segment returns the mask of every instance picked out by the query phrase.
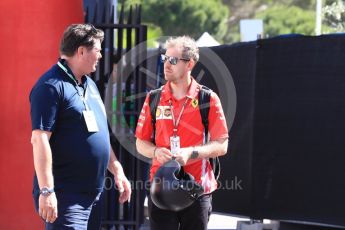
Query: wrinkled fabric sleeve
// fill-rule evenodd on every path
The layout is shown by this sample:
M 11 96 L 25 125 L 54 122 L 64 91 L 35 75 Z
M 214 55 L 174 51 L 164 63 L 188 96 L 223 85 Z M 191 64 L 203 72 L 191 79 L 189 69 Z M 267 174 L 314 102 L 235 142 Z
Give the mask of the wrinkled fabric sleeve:
M 229 137 L 228 132 L 228 130 L 225 116 L 222 107 L 221 102 L 219 98 L 216 93 L 212 92 L 211 97 L 210 104 L 209 117 L 208 115 L 209 121 L 209 129 L 211 141 L 224 138 L 228 138 Z
M 150 112 L 149 99 L 149 94 L 147 94 L 146 98 L 141 111 L 140 114 L 137 125 L 136 130 L 136 137 L 142 140 L 151 141 L 152 141 L 153 130 L 151 116 Z
M 30 110 L 31 118 L 32 130 L 38 130 L 48 131 L 52 132 L 54 130 L 57 118 L 58 113 L 59 101 L 59 96 L 57 92 L 56 88 L 51 85 L 47 84 L 42 84 L 33 88 L 30 94 Z

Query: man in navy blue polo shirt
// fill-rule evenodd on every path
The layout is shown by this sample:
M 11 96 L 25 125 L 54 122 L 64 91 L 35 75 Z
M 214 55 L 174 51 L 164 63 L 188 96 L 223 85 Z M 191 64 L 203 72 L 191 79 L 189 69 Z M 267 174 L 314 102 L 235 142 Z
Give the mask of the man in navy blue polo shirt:
M 130 184 L 124 174 L 123 169 L 116 157 L 111 147 L 105 109 L 95 83 L 86 75 L 95 71 L 98 61 L 101 57 L 101 43 L 104 37 L 103 31 L 99 30 L 88 24 L 75 24 L 70 26 L 64 31 L 60 46 L 60 58 L 57 63 L 40 78 L 34 86 L 30 94 L 32 133 L 31 141 L 33 146 L 33 151 L 35 171 L 34 188 L 33 192 L 36 206 L 38 213 L 45 222 L 46 229 L 98 229 L 100 225 L 99 215 L 93 215 L 92 209 L 96 206 L 103 188 L 107 168 L 113 175 L 120 193 L 119 200 L 122 203 L 130 199 L 131 191 Z

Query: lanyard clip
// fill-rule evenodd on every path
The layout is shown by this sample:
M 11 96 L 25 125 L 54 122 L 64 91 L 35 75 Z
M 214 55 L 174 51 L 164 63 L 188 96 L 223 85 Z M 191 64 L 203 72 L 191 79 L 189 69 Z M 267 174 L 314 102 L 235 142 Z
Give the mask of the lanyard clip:
M 174 128 L 173 130 L 173 134 L 176 138 L 177 134 L 177 128 Z

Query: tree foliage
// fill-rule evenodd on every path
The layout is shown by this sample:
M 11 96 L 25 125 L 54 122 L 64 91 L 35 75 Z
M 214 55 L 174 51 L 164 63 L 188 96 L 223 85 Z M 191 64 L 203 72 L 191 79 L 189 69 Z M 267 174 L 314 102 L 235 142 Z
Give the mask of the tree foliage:
M 163 0 L 132 0 L 126 2 L 126 5 L 131 4 L 141 4 L 142 8 L 142 16 L 143 22 L 154 24 L 160 27 L 164 36 L 188 35 L 196 39 L 205 31 L 210 33 L 217 39 L 222 40 L 227 30 L 226 20 L 229 16 L 228 8 L 219 0 L 208 1 L 202 0 Z
M 283 14 L 286 9 L 288 11 L 298 12 L 298 17 L 300 21 L 302 16 L 303 17 L 309 18 L 311 11 L 315 11 L 316 4 L 315 0 L 223 0 L 223 3 L 228 6 L 231 16 L 228 21 L 228 32 L 225 38 L 225 41 L 230 43 L 233 42 L 238 42 L 240 38 L 239 31 L 239 23 L 241 19 L 265 18 L 267 13 L 269 18 L 274 17 L 278 20 L 290 20 L 288 15 L 284 14 L 286 16 L 281 17 L 269 8 L 279 9 Z M 303 31 L 303 26 L 298 24 L 298 28 L 282 28 L 287 25 L 292 26 L 296 25 L 296 23 L 281 21 L 271 22 L 270 21 L 271 25 L 266 25 L 264 21 L 264 26 L 266 33 L 269 33 L 271 37 L 278 34 L 276 33 L 288 33 L 291 31 L 297 31 L 302 34 L 308 34 L 312 33 L 310 28 L 313 27 L 310 20 L 307 19 L 309 25 L 305 27 L 307 31 Z M 284 10 L 280 9 L 284 7 Z M 271 31 L 274 32 L 271 35 Z M 298 20 L 296 19 L 290 19 L 293 20 Z M 306 14 L 306 16 L 302 15 Z M 279 27 L 280 29 L 276 28 Z
M 298 34 L 311 35 L 315 34 L 315 12 L 301 9 L 301 8 L 294 6 L 288 7 L 288 8 L 282 5 L 277 5 L 272 7 L 271 7 L 264 11 L 257 14 L 256 18 L 262 19 L 264 23 L 264 33 L 270 36 L 275 36 L 283 34 Z
M 324 24 L 329 27 L 327 27 L 322 30 L 325 32 L 344 32 L 345 30 L 345 5 L 344 1 L 338 0 L 338 1 L 327 4 L 327 1 L 323 9 L 323 20 Z
M 294 6 L 305 10 L 314 10 L 316 6 L 315 1 L 316 0 L 271 0 L 273 6 L 274 5 L 284 5 L 284 6 L 289 8 Z
M 264 33 L 270 36 L 274 36 L 282 34 L 296 33 L 307 35 L 311 35 L 315 34 L 315 20 L 316 0 L 187 0 L 125 0 L 127 6 L 131 4 L 141 4 L 143 22 L 152 24 L 160 27 L 162 36 L 179 35 L 187 34 L 197 39 L 203 32 L 207 31 L 219 41 L 226 43 L 238 42 L 240 40 L 239 23 L 241 19 L 263 19 L 264 23 Z M 327 32 L 327 26 L 337 25 L 338 32 L 340 24 L 345 31 L 345 23 L 341 24 L 345 18 L 345 14 L 339 19 L 339 14 L 329 9 L 324 15 L 323 27 L 323 32 Z M 331 5 L 344 0 L 323 0 L 324 6 Z M 338 5 L 334 9 L 340 9 Z
M 220 0 L 209 1 L 201 0 L 167 0 L 163 1 L 159 0 L 146 0 L 142 6 L 143 12 L 143 20 L 160 26 L 165 36 L 176 35 L 189 35 L 197 39 L 202 33 L 206 31 L 215 36 L 216 38 L 221 39 L 226 32 L 226 26 L 225 21 L 228 17 L 228 9 L 222 4 Z

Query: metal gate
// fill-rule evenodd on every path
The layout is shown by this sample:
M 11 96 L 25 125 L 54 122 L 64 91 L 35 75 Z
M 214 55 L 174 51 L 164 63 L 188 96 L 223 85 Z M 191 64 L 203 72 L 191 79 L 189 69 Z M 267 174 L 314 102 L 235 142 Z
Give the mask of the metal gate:
M 96 71 L 92 76 L 97 85 L 103 100 L 105 102 L 110 129 L 112 130 L 111 139 L 111 143 L 117 157 L 122 164 L 126 175 L 131 182 L 132 186 L 132 194 L 131 203 L 119 204 L 118 199 L 118 193 L 114 185 L 114 181 L 110 173 L 106 178 L 105 189 L 102 195 L 102 204 L 101 208 L 102 218 L 102 229 L 138 229 L 143 221 L 143 205 L 146 192 L 145 188 L 147 177 L 148 165 L 138 158 L 138 155 L 135 149 L 135 140 L 134 136 L 135 128 L 139 113 L 145 97 L 146 84 L 146 76 L 139 70 L 146 67 L 147 46 L 145 42 L 147 39 L 147 26 L 141 24 L 141 10 L 140 6 L 130 7 L 126 23 L 123 3 L 119 16 L 118 23 L 113 23 L 116 15 L 114 5 L 110 9 L 104 5 L 102 10 L 97 9 L 97 3 L 94 9 L 86 9 L 85 22 L 93 24 L 95 27 L 103 30 L 105 34 L 105 38 L 102 44 L 102 57 Z M 91 10 L 94 16 L 90 19 L 89 15 Z M 102 18 L 101 23 L 96 19 Z M 102 15 L 97 15 L 98 12 L 102 12 Z

